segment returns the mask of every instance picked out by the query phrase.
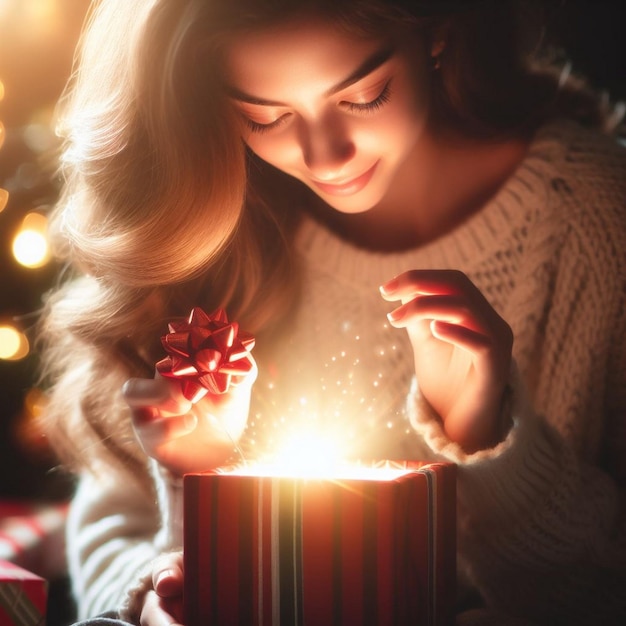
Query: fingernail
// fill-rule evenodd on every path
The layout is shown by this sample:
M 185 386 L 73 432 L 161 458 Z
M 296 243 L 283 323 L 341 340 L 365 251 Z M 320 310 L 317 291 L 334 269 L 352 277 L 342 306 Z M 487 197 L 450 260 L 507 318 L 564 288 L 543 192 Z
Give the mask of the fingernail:
M 160 572 L 157 577 L 156 581 L 155 588 L 158 588 L 161 583 L 166 579 L 174 577 L 175 573 L 172 569 L 168 569 Z
M 388 320 L 392 323 L 400 321 L 404 316 L 404 311 L 402 308 L 398 308 L 388 313 L 387 316 Z
M 158 416 L 158 412 L 155 408 L 149 407 L 139 407 L 131 409 L 135 423 L 138 425 L 148 424 L 154 421 Z
M 398 285 L 398 280 L 395 278 L 380 286 L 379 289 L 382 294 L 389 294 L 396 290 L 396 289 Z

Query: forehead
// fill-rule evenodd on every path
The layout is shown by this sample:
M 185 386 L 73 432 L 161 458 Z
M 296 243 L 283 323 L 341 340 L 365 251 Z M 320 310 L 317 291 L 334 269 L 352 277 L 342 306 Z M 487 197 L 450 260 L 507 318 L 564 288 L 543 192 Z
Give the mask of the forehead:
M 236 34 L 227 44 L 224 51 L 224 62 L 227 82 L 232 86 L 250 93 L 270 93 L 275 88 L 288 91 L 291 84 L 296 89 L 303 81 L 314 82 L 319 89 L 323 89 L 345 78 L 361 63 L 388 42 L 381 37 L 361 37 L 348 33 L 322 18 L 309 17 L 292 19 L 267 28 Z

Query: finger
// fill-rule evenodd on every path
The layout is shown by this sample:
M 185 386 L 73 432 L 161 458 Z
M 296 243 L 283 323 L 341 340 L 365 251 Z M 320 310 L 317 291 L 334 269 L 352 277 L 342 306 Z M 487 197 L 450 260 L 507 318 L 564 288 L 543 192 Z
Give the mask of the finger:
M 488 337 L 465 327 L 440 321 L 433 320 L 430 325 L 431 331 L 434 337 L 447 342 L 465 350 L 474 355 L 481 353 L 492 346 L 492 343 Z
M 389 301 L 404 300 L 419 295 L 449 295 L 461 292 L 472 284 L 465 274 L 457 270 L 410 270 L 395 277 L 380 287 L 381 296 Z
M 155 405 L 167 401 L 171 394 L 168 386 L 164 384 L 163 378 L 155 379 L 131 378 L 124 383 L 123 392 L 126 401 L 132 406 Z
M 197 417 L 192 413 L 188 413 L 183 415 L 158 418 L 150 420 L 136 419 L 134 411 L 133 414 L 133 427 L 138 438 L 144 450 L 149 456 L 154 457 L 161 446 L 169 441 L 182 437 L 192 432 L 197 427 Z
M 153 379 L 132 378 L 125 382 L 122 391 L 125 400 L 132 409 L 141 409 L 149 407 L 157 410 L 157 414 L 162 416 L 169 415 L 181 415 L 187 413 L 191 407 L 191 402 L 185 398 L 180 389 L 180 384 L 176 381 L 171 381 L 159 375 Z
M 239 374 L 232 375 L 230 383 L 233 387 L 240 387 L 245 389 L 247 387 L 252 387 L 258 376 L 258 367 L 254 359 L 250 356 L 250 360 L 252 364 L 252 368 L 244 374 L 239 375 Z
M 476 371 L 488 376 L 508 377 L 510 365 L 510 351 L 502 350 L 493 338 L 460 326 L 438 321 L 431 321 L 431 334 L 438 339 L 444 341 L 469 353 Z
M 164 558 L 158 560 L 153 570 L 153 586 L 157 594 L 162 597 L 172 597 L 182 594 L 183 588 L 183 565 L 181 552 L 175 554 L 165 555 Z
M 418 321 L 427 320 L 435 320 L 463 326 L 477 332 L 488 334 L 485 321 L 478 311 L 469 307 L 465 298 L 457 296 L 422 296 L 416 297 L 392 311 L 387 316 L 390 323 L 397 328 L 406 327 Z
M 140 626 L 182 626 L 178 620 L 172 615 L 168 611 L 164 605 L 163 599 L 153 591 L 149 591 L 146 595 L 140 618 Z

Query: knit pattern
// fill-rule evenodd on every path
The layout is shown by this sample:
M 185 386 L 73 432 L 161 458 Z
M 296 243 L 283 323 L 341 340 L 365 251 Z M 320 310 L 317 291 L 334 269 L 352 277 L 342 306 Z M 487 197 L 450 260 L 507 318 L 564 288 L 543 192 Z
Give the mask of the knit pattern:
M 626 407 L 624 392 L 625 350 L 624 284 L 626 256 L 625 210 L 626 186 L 624 153 L 613 140 L 583 131 L 570 122 L 559 122 L 540 130 L 523 164 L 489 204 L 453 232 L 421 248 L 395 254 L 372 253 L 349 244 L 308 218 L 297 241 L 306 269 L 302 303 L 289 342 L 278 351 L 274 363 L 262 368 L 257 393 L 260 414 L 285 424 L 285 407 L 301 404 L 310 408 L 311 394 L 337 420 L 337 404 L 344 404 L 346 379 L 359 379 L 360 420 L 367 414 L 369 427 L 384 431 L 392 418 L 401 443 L 404 434 L 403 405 L 413 375 L 412 350 L 405 333 L 387 326 L 385 314 L 395 306 L 382 300 L 377 287 L 402 271 L 413 269 L 460 269 L 470 277 L 504 319 L 512 326 L 515 336 L 514 355 L 536 407 L 588 461 L 598 459 L 608 408 L 615 416 Z M 281 385 L 288 388 L 288 399 L 275 397 Z M 274 420 L 268 430 L 278 428 Z
M 618 525 L 619 498 L 615 484 L 598 466 L 625 485 L 626 350 L 625 301 L 626 254 L 626 156 L 614 140 L 588 132 L 566 121 L 542 128 L 517 172 L 484 208 L 451 233 L 419 249 L 395 254 L 377 254 L 349 244 L 310 219 L 303 226 L 298 242 L 306 270 L 302 304 L 289 341 L 278 349 L 275 363 L 261 365 L 255 418 L 251 430 L 258 445 L 265 427 L 269 447 L 281 444 L 280 435 L 312 423 L 343 441 L 360 458 L 446 459 L 459 463 L 459 564 L 491 607 L 540 623 L 594 624 L 599 606 L 606 611 L 599 623 L 612 623 L 616 615 L 626 616 L 626 602 L 622 598 L 626 560 L 623 528 Z M 514 427 L 506 441 L 495 449 L 468 456 L 445 437 L 437 419 L 417 394 L 408 412 L 419 413 L 412 428 L 404 407 L 414 374 L 411 348 L 406 333 L 387 326 L 385 313 L 395 306 L 381 300 L 377 287 L 405 269 L 460 269 L 468 275 L 515 332 L 514 356 L 520 376 L 515 380 Z
M 626 540 L 619 512 L 626 474 L 626 154 L 613 139 L 588 132 L 569 122 L 556 122 L 539 130 L 523 163 L 489 203 L 452 232 L 416 250 L 391 254 L 373 253 L 348 243 L 306 217 L 296 240 L 304 267 L 303 297 L 295 319 L 268 359 L 262 359 L 243 448 L 246 458 L 262 457 L 300 433 L 326 433 L 354 458 L 447 459 L 459 464 L 458 505 L 459 574 L 480 593 L 490 613 L 469 612 L 462 623 L 617 624 L 626 616 Z M 446 437 L 415 385 L 412 349 L 405 332 L 388 326 L 385 314 L 395 306 L 382 300 L 377 287 L 406 269 L 460 269 L 471 278 L 514 331 L 515 367 L 512 376 L 511 428 L 507 438 L 494 449 L 467 455 Z M 82 615 L 102 606 L 96 599 L 105 588 L 109 598 L 122 596 L 128 584 L 125 555 L 130 545 L 137 571 L 160 551 L 180 546 L 181 486 L 154 472 L 164 526 L 158 534 L 149 521 L 158 515 L 157 504 L 137 497 L 124 483 L 104 490 L 93 484 L 80 490 L 74 502 L 69 547 L 73 578 L 81 582 Z M 130 526 L 113 537 L 105 527 L 92 524 L 99 510 Z

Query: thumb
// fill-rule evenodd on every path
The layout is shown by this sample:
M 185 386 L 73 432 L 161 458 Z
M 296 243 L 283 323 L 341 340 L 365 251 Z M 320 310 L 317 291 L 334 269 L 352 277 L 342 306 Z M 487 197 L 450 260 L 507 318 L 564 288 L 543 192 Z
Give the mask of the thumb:
M 162 597 L 174 597 L 182 594 L 183 588 L 183 572 L 182 553 L 164 555 L 158 560 L 153 569 L 153 586 L 157 594 Z

